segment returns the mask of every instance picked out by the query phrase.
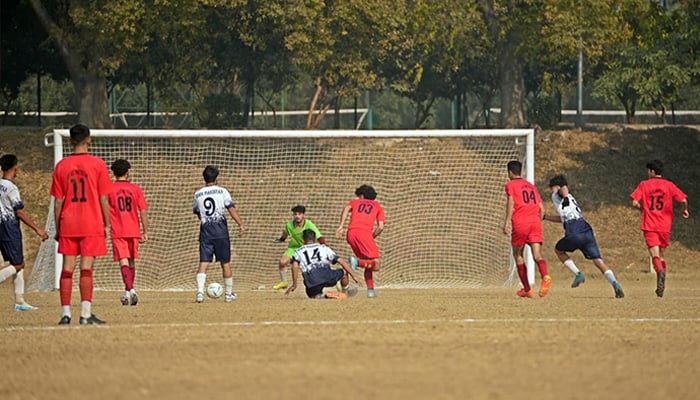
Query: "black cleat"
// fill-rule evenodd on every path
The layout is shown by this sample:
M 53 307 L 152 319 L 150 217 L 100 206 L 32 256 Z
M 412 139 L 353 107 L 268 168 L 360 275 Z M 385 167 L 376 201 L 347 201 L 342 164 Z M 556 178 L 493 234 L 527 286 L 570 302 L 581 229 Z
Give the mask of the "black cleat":
M 69 316 L 62 316 L 60 322 L 59 320 L 59 325 L 69 325 L 71 321 L 71 317 Z
M 662 270 L 660 270 L 657 274 L 657 288 L 655 292 L 658 297 L 663 297 L 664 292 L 665 288 L 665 281 L 666 271 Z
M 138 296 L 135 292 L 131 294 L 131 300 L 130 304 L 133 306 L 137 305 L 139 300 Z
M 98 319 L 93 313 L 89 318 L 80 317 L 79 323 L 82 325 L 91 324 L 101 325 L 106 323 L 105 321 Z

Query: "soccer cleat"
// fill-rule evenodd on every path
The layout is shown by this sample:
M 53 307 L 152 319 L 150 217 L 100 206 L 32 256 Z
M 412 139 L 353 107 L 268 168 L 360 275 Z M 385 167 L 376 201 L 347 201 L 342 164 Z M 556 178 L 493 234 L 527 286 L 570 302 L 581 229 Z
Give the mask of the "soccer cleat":
M 235 300 L 237 300 L 238 296 L 234 293 L 229 293 L 231 294 L 225 294 L 224 298 L 225 302 L 231 302 Z
M 516 294 L 517 296 L 522 297 L 533 298 L 534 296 L 534 292 L 532 289 L 526 292 L 524 288 L 521 288 Z
M 578 287 L 581 284 L 585 282 L 585 276 L 580 272 L 578 272 L 575 276 L 574 280 L 572 282 L 571 287 L 574 288 Z
M 549 275 L 545 275 L 542 280 L 541 285 L 539 292 L 539 296 L 541 297 L 545 297 L 548 293 L 551 287 L 551 278 Z
M 139 300 L 138 296 L 136 292 L 132 292 L 134 293 L 131 293 L 131 298 L 130 302 L 131 306 L 133 306 L 137 305 Z
M 367 289 L 367 297 L 370 298 L 377 298 L 378 296 L 375 290 L 373 289 Z
M 202 303 L 204 301 L 204 297 L 203 293 L 199 292 L 198 292 L 196 296 L 196 303 Z
M 14 304 L 14 311 L 33 311 L 39 309 L 25 302 L 21 303 L 23 304 Z
M 121 304 L 125 306 L 130 304 L 130 300 L 129 296 L 125 294 L 120 298 Z
M 90 317 L 86 318 L 81 316 L 78 322 L 82 325 L 92 324 L 99 325 L 105 324 L 106 322 L 97 318 L 94 314 L 91 314 Z
M 358 291 L 360 291 L 356 288 L 347 286 L 343 291 L 348 297 L 352 297 L 356 295 L 357 295 Z
M 60 322 L 59 320 L 59 325 L 69 325 L 71 321 L 71 317 L 66 315 L 64 315 L 63 317 L 62 315 Z
M 624 293 L 622 289 L 620 284 L 618 282 L 614 282 L 613 285 L 614 290 L 616 299 L 617 298 L 622 298 L 624 297 Z
M 328 292 L 326 293 L 325 294 L 325 298 L 332 299 L 343 299 L 347 298 L 347 295 L 345 293 L 335 292 Z
M 660 270 L 657 274 L 657 288 L 655 292 L 658 297 L 663 297 L 664 292 L 665 288 L 665 281 L 666 271 L 664 270 Z
M 359 260 L 355 257 L 354 256 L 350 256 L 349 258 L 348 256 L 348 262 L 353 272 L 357 270 L 359 264 Z
M 286 282 L 282 281 L 281 281 L 280 282 L 273 286 L 274 291 L 275 290 L 279 290 L 288 288 L 288 284 Z

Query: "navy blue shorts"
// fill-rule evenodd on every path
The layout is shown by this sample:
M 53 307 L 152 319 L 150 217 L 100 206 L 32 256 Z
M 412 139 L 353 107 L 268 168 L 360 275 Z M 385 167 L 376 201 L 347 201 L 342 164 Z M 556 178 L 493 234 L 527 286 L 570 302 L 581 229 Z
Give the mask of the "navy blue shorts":
M 24 264 L 22 240 L 19 241 L 0 241 L 0 253 L 2 254 L 2 258 L 10 263 L 10 265 L 16 266 Z
M 323 293 L 323 289 L 326 287 L 334 287 L 337 283 L 344 275 L 344 270 L 340 269 L 332 269 L 329 278 L 329 280 L 321 284 L 311 287 L 306 287 L 306 293 L 309 298 L 314 298 L 319 295 Z
M 221 263 L 229 263 L 231 259 L 230 238 L 222 238 L 220 239 L 211 239 L 204 241 L 200 240 L 200 245 L 199 249 L 200 257 L 200 262 L 212 262 L 215 256 L 217 261 Z
M 600 252 L 592 230 L 587 230 L 587 231 L 579 233 L 568 235 L 558 241 L 555 247 L 557 250 L 565 252 L 572 252 L 579 249 L 582 252 L 586 259 L 597 259 L 601 258 Z

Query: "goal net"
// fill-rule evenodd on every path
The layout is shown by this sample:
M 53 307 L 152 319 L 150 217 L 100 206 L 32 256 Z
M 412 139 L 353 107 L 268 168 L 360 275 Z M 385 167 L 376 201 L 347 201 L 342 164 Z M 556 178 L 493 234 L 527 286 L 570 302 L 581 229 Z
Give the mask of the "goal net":
M 143 290 L 194 290 L 198 256 L 198 220 L 192 212 L 193 193 L 204 185 L 202 171 L 207 164 L 220 168 L 219 184 L 230 191 L 247 229 L 246 236 L 238 238 L 236 224 L 229 219 L 235 291 L 269 287 L 278 281 L 278 261 L 287 245 L 272 242 L 281 235 L 284 225 L 292 216 L 291 207 L 299 203 L 306 206 L 306 217 L 317 225 L 329 245 L 343 258 L 352 254 L 345 240 L 334 236 L 342 209 L 354 197 L 354 190 L 363 183 L 374 186 L 387 218 L 385 230 L 377 239 L 381 253 L 382 270 L 374 276 L 378 286 L 400 288 L 482 287 L 508 284 L 513 269 L 508 237 L 502 233 L 505 199 L 506 165 L 509 160 L 522 160 L 527 179 L 532 180 L 534 173 L 534 131 L 529 129 L 515 130 L 355 131 L 178 131 L 156 130 L 93 130 L 90 152 L 110 163 L 122 157 L 131 163 L 131 181 L 141 186 L 149 204 L 149 241 L 141 245 L 136 277 L 137 287 Z M 29 290 L 51 290 L 57 287 L 62 258 L 55 252 L 53 207 L 49 209 L 46 228 L 52 238 L 42 243 L 28 282 Z M 109 255 L 96 260 L 94 271 L 95 288 L 120 291 L 123 287 L 118 266 L 112 261 L 111 245 L 108 241 Z M 46 146 L 53 146 L 56 161 L 70 153 L 67 130 L 56 130 L 46 136 Z M 208 269 L 208 280 L 221 280 L 221 268 L 215 263 Z

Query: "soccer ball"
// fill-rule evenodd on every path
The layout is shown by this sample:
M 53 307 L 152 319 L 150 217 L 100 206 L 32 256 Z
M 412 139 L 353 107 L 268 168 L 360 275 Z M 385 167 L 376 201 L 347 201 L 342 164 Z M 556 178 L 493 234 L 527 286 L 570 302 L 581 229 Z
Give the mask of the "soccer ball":
M 218 298 L 222 295 L 224 290 L 221 284 L 220 284 L 216 282 L 212 282 L 207 286 L 206 293 L 208 297 L 214 299 Z

